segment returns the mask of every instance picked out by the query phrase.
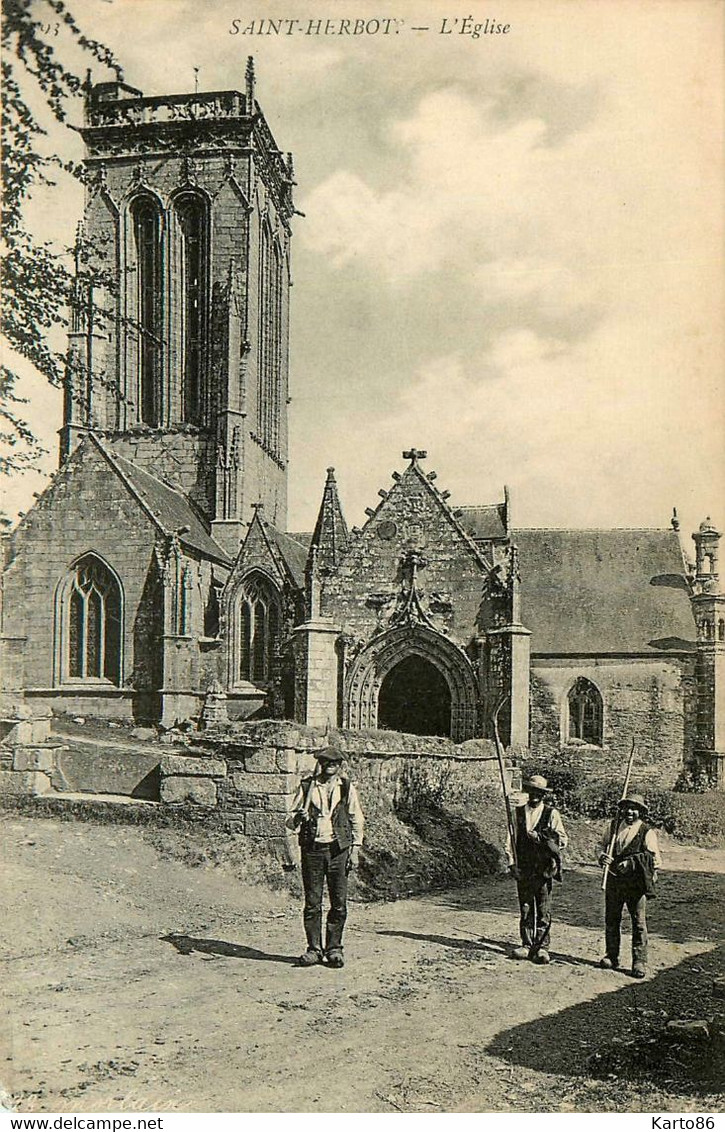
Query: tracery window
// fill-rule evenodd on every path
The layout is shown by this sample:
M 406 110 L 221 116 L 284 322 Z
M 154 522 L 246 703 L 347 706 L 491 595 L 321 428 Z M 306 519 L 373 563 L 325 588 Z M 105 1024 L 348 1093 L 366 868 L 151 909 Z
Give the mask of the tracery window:
M 88 554 L 77 563 L 64 591 L 65 608 L 62 612 L 65 625 L 65 653 L 63 669 L 70 680 L 107 680 L 116 685 L 120 684 L 121 662 L 121 595 L 119 583 L 106 565 L 98 557 Z
M 174 206 L 178 222 L 181 242 L 180 267 L 180 313 L 182 321 L 182 418 L 185 422 L 198 425 L 202 423 L 203 409 L 203 380 L 206 345 L 206 326 L 207 210 L 205 201 L 197 192 L 185 192 L 176 198 Z
M 279 593 L 270 581 L 260 574 L 256 573 L 249 576 L 243 583 L 237 606 L 239 649 L 237 679 L 254 683 L 266 683 L 271 679 L 274 671 L 274 659 L 281 626 L 280 603 Z
M 568 739 L 599 746 L 603 746 L 603 701 L 600 692 L 592 682 L 583 677 L 579 677 L 568 694 Z
M 258 370 L 259 378 L 257 412 L 257 433 L 265 448 L 274 455 L 279 455 L 281 448 L 281 429 L 283 312 L 282 307 L 284 262 L 280 247 L 273 237 L 267 221 L 262 224 L 260 236 L 259 275 L 259 323 Z
M 157 428 L 161 419 L 161 306 L 162 284 L 161 249 L 161 215 L 157 203 L 149 196 L 142 195 L 136 198 L 131 205 L 136 271 L 136 327 L 139 345 L 138 358 L 139 380 L 139 414 L 142 422 Z

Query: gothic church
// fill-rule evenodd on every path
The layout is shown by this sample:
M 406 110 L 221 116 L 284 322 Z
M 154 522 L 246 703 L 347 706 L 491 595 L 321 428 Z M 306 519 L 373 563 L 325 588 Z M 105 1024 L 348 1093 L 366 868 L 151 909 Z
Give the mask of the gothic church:
M 5 545 L 1 655 L 3 702 L 64 713 L 174 725 L 204 719 L 205 704 L 223 694 L 230 719 L 271 716 L 356 729 L 385 728 L 464 740 L 491 734 L 493 708 L 504 698 L 504 740 L 550 755 L 565 751 L 600 766 L 638 742 L 642 762 L 667 785 L 690 763 L 721 772 L 725 755 L 725 600 L 718 576 L 719 532 L 706 520 L 695 534 L 695 562 L 690 566 L 675 521 L 664 530 L 550 530 L 517 528 L 507 492 L 489 504 L 454 507 L 422 452 L 411 447 L 359 530 L 347 528 L 333 471 L 329 468 L 314 532 L 288 533 L 286 514 L 289 296 L 294 174 L 292 158 L 279 149 L 256 99 L 251 59 L 243 90 L 149 98 L 121 82 L 88 85 L 83 129 L 89 189 L 81 228 L 59 470 Z

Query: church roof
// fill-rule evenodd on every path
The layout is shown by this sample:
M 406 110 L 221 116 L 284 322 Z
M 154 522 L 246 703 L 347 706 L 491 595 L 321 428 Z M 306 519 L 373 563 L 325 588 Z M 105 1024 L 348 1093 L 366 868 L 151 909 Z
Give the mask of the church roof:
M 479 506 L 465 505 L 457 508 L 461 524 L 474 540 L 488 540 L 505 539 L 507 535 L 505 520 L 506 503 Z
M 183 534 L 179 532 L 179 540 L 183 545 L 199 552 L 205 557 L 226 565 L 230 565 L 230 559 L 207 531 L 201 518 L 187 498 L 182 493 L 126 459 L 111 452 L 92 434 L 91 439 L 96 443 L 111 465 L 115 467 L 163 532 L 169 535 L 187 528 Z
M 532 654 L 656 653 L 660 651 L 694 651 L 695 629 L 678 537 L 675 531 L 646 529 L 576 530 L 523 529 L 513 532 L 512 540 L 519 547 L 523 623 L 532 633 Z
M 295 583 L 300 589 L 304 589 L 305 579 L 305 568 L 308 550 L 306 545 L 302 545 L 298 540 L 298 536 L 287 534 L 279 531 L 266 522 L 265 527 L 268 537 L 274 541 L 279 552 L 286 564 Z
M 312 532 L 289 532 L 286 536 L 304 547 L 307 553 L 312 537 Z

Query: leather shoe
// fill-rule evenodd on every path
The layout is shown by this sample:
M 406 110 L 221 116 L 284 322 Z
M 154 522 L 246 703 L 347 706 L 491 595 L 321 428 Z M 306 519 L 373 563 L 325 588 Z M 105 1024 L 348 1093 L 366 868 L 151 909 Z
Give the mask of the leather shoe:
M 524 946 L 520 946 L 513 950 L 511 954 L 511 958 L 519 960 L 523 960 L 528 959 L 529 953 L 529 948 Z
M 344 959 L 342 950 L 337 949 L 333 949 L 328 952 L 326 957 L 328 966 L 332 968 L 336 968 L 338 969 L 344 967 Z
M 646 976 L 646 969 L 639 965 L 635 965 L 632 970 L 632 977 L 638 979 L 644 979 Z
M 599 962 L 599 967 L 603 969 L 617 969 L 619 965 L 619 960 L 614 960 L 608 956 L 604 956 Z
M 550 955 L 546 950 L 542 949 L 532 958 L 534 962 L 541 965 L 546 965 L 550 963 Z
M 313 949 L 308 949 L 300 956 L 297 962 L 297 966 L 304 967 L 310 967 L 322 963 L 322 955 Z

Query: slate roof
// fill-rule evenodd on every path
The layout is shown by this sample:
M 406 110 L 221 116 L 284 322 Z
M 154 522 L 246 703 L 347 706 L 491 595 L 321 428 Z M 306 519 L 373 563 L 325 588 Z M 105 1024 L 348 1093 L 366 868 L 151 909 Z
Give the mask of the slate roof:
M 467 505 L 457 508 L 461 525 L 474 540 L 486 540 L 505 539 L 507 534 L 505 524 L 505 503 L 480 506 Z
M 307 552 L 309 546 L 312 539 L 312 532 L 288 532 L 287 537 L 293 540 L 304 547 Z
M 532 633 L 532 654 L 656 653 L 671 650 L 695 651 L 695 628 L 677 533 L 672 530 L 568 530 L 526 529 L 514 531 L 513 539 L 520 553 L 522 607 L 521 620 Z
M 287 565 L 295 583 L 300 589 L 304 589 L 305 583 L 305 569 L 308 551 L 306 546 L 297 541 L 298 536 L 286 534 L 277 530 L 269 523 L 265 521 L 265 529 L 270 541 L 274 541 L 279 552 Z
M 205 557 L 226 565 L 232 565 L 229 557 L 208 533 L 203 521 L 190 502 L 183 494 L 126 459 L 110 452 L 94 437 L 97 443 L 111 464 L 115 465 L 146 506 L 153 517 L 164 532 L 169 535 L 187 526 L 189 531 L 179 536 L 181 544 L 197 551 Z

